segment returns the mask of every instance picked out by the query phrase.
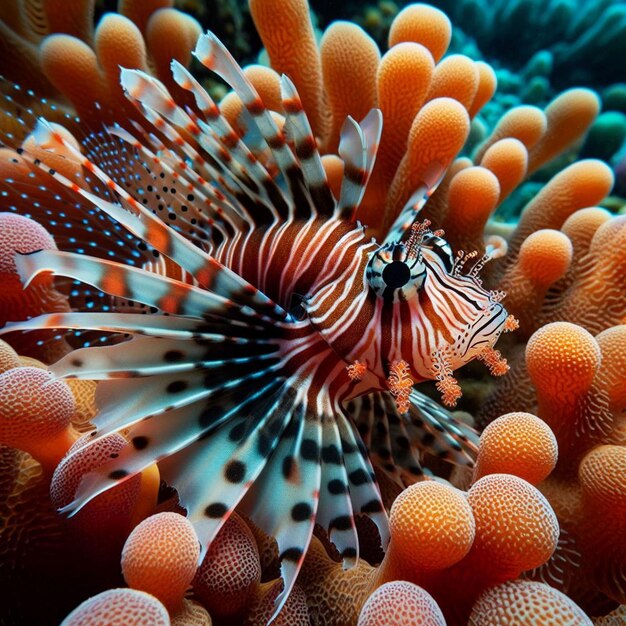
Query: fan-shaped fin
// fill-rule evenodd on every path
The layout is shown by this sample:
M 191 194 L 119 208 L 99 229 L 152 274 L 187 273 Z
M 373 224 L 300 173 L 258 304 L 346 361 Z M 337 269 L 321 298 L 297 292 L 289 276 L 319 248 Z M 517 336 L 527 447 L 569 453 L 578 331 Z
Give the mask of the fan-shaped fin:
M 344 567 L 351 567 L 358 561 L 359 547 L 352 504 L 348 487 L 348 476 L 346 470 L 340 435 L 334 419 L 327 419 L 322 423 L 322 447 L 321 451 L 322 479 L 320 486 L 320 502 L 316 520 L 329 534 L 329 538 L 337 548 L 344 561 Z
M 126 91 L 127 96 L 145 118 L 163 135 L 169 140 L 171 149 L 180 149 L 194 163 L 196 168 L 207 171 L 211 181 L 221 187 L 229 196 L 233 210 L 242 212 L 249 227 L 254 223 L 251 215 L 245 211 L 245 207 L 255 203 L 269 209 L 263 187 L 254 181 L 250 169 L 251 160 L 247 159 L 241 160 L 231 153 L 232 144 L 237 140 L 227 141 L 226 146 L 218 133 L 191 112 L 187 112 L 178 107 L 163 85 L 156 79 L 138 70 L 123 69 L 121 75 L 122 84 Z M 181 132 L 187 136 L 191 135 L 206 152 L 209 158 L 205 159 L 186 140 Z M 181 175 L 194 175 L 181 164 L 178 169 Z M 158 143 L 158 138 L 150 136 L 151 143 Z M 163 152 L 164 145 L 158 152 Z
M 129 445 L 122 449 L 117 456 L 83 477 L 72 502 L 62 509 L 63 513 L 73 514 L 98 495 L 136 474 L 155 462 L 161 460 L 198 442 L 212 448 L 215 441 L 212 434 L 221 425 L 265 394 L 270 394 L 281 386 L 281 381 L 274 378 L 253 391 L 249 395 L 232 392 L 220 395 L 219 401 L 203 399 L 157 415 L 147 417 L 131 425 L 128 433 Z M 110 430 L 104 429 L 99 436 L 105 436 Z M 95 439 L 85 445 L 92 445 Z
M 203 320 L 173 315 L 165 316 L 161 315 L 124 313 L 105 313 L 72 312 L 70 313 L 57 313 L 42 315 L 34 319 L 18 322 L 10 322 L 0 329 L 0 335 L 8 332 L 38 330 L 45 328 L 54 329 L 76 329 L 95 330 L 114 333 L 130 333 L 155 337 L 181 339 L 202 339 L 214 337 L 213 327 Z
M 345 164 L 344 172 L 339 201 L 335 213 L 335 218 L 352 221 L 363 196 L 374 166 L 376 153 L 382 130 L 382 115 L 379 109 L 372 109 L 364 119 L 360 126 L 351 116 L 347 117 L 342 127 L 340 135 L 340 142 L 338 151 Z
M 265 359 L 276 359 L 279 354 L 279 345 L 268 340 L 231 337 L 218 334 L 207 334 L 200 340 L 167 340 L 151 337 L 135 337 L 128 341 L 96 350 L 87 348 L 74 351 L 51 366 L 51 370 L 57 377 L 74 377 L 94 380 L 103 379 L 136 377 L 185 372 L 201 368 L 232 364 L 244 364 L 252 362 L 262 364 Z
M 240 305 L 234 300 L 181 282 L 117 263 L 83 255 L 50 250 L 44 250 L 16 257 L 16 266 L 26 287 L 39 273 L 50 272 L 54 275 L 67 276 L 92 285 L 111 295 L 118 296 L 141 302 L 167 313 L 174 313 L 199 318 L 209 315 L 214 315 L 254 322 L 254 318 L 261 319 L 265 317 L 246 304 Z M 275 305 L 254 288 L 248 291 L 241 290 L 240 294 L 229 293 L 239 300 L 245 299 L 246 294 L 260 297 L 274 309 Z M 219 288 L 219 273 L 222 266 L 218 266 L 214 282 L 217 291 L 225 291 Z M 236 275 L 229 271 L 224 273 L 226 279 Z
M 479 435 L 472 427 L 455 418 L 453 414 L 442 407 L 426 395 L 413 389 L 410 395 L 411 406 L 409 411 L 410 425 L 407 429 L 412 440 L 425 451 L 456 464 L 469 466 L 473 466 L 478 449 Z
M 303 561 L 312 535 L 318 505 L 321 474 L 320 456 L 322 439 L 321 417 L 306 405 L 306 400 L 301 399 L 289 426 L 283 434 L 270 463 L 260 475 L 257 484 L 243 503 L 243 512 L 268 534 L 276 538 L 284 587 L 275 602 L 275 615 L 279 612 L 290 592 Z
M 81 195 L 106 212 L 143 240 L 147 241 L 162 253 L 171 258 L 195 277 L 199 284 L 209 289 L 216 290 L 215 279 L 219 275 L 219 280 L 239 284 L 244 294 L 264 302 L 273 313 L 280 319 L 286 319 L 288 314 L 244 280 L 186 240 L 183 236 L 167 226 L 147 209 L 140 204 L 99 169 L 68 144 L 63 144 L 68 146 L 80 160 L 82 165 L 104 181 L 111 184 L 116 192 L 136 211 L 138 215 L 132 215 L 118 206 L 103 200 L 81 188 L 56 172 L 49 170 L 55 178 Z M 37 126 L 38 134 L 53 133 L 52 129 L 44 123 Z
M 376 483 L 373 469 L 366 449 L 360 437 L 354 431 L 354 427 L 342 413 L 337 413 L 335 417 L 343 451 L 345 469 L 348 477 L 348 486 L 354 514 L 365 514 L 376 524 L 381 538 L 381 543 L 384 549 L 389 541 L 388 519 L 382 501 L 380 492 Z
M 259 363 L 234 364 L 227 361 L 212 367 L 208 365 L 202 370 L 183 373 L 165 374 L 158 376 L 101 382 L 98 387 L 96 398 L 100 411 L 93 421 L 102 432 L 110 432 L 128 427 L 139 420 L 205 399 L 211 398 L 215 401 L 236 392 L 245 398 L 249 393 L 253 396 L 253 389 L 280 378 L 278 363 L 264 360 Z
M 306 185 L 313 200 L 314 214 L 328 216 L 332 215 L 335 208 L 335 202 L 329 187 L 326 176 L 317 147 L 316 141 L 295 86 L 287 76 L 283 74 L 281 81 L 282 102 L 286 112 L 285 130 L 289 139 L 293 144 L 293 148 L 296 156 L 299 160 Z
M 227 517 L 248 491 L 256 488 L 256 480 L 266 466 L 274 462 L 273 452 L 293 413 L 296 394 L 292 388 L 282 385 L 247 405 L 245 409 L 208 438 L 183 451 L 163 463 L 163 475 L 168 482 L 177 485 L 181 502 L 188 510 L 189 519 L 193 522 L 202 542 L 204 552 Z M 207 472 L 211 472 L 211 479 L 207 481 Z
M 260 190 L 265 190 L 265 196 L 269 202 L 267 206 L 273 218 L 278 218 L 282 215 L 286 216 L 288 212 L 288 202 L 283 193 L 274 181 L 255 155 L 223 116 L 215 103 L 204 89 L 188 70 L 177 61 L 172 60 L 172 73 L 175 81 L 183 88 L 192 92 L 196 100 L 196 104 L 205 117 L 208 123 L 220 139 L 223 146 L 232 152 L 233 156 L 242 164 L 246 164 L 248 173 L 255 182 Z M 253 214 L 254 221 L 257 226 L 268 218 L 264 215 Z
M 208 32 L 199 38 L 194 53 L 200 62 L 224 79 L 234 90 L 243 102 L 253 121 L 270 148 L 275 161 L 287 184 L 292 200 L 289 217 L 307 219 L 314 209 L 312 199 L 306 186 L 301 168 L 297 159 L 288 145 L 283 131 L 279 129 L 256 91 L 232 56 L 212 32 Z

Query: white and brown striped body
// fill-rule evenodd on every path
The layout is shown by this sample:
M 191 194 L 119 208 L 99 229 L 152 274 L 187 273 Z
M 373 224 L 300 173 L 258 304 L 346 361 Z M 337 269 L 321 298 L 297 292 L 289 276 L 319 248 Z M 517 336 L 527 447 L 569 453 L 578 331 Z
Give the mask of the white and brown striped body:
M 381 130 L 381 112 L 374 110 L 359 123 L 347 118 L 338 151 L 346 166 L 339 199 L 331 195 L 312 133 L 295 88 L 287 76 L 281 79 L 285 117 L 280 128 L 233 58 L 213 34 L 207 33 L 197 42 L 196 57 L 231 85 L 244 104 L 246 119 L 257 135 L 238 135 L 195 79 L 180 64 L 172 63 L 174 80 L 194 95 L 197 111 L 179 107 L 161 83 L 139 71 L 122 69 L 122 83 L 129 98 L 146 118 L 146 128 L 107 130 L 101 149 L 85 155 L 42 120 L 33 134 L 40 145 L 62 147 L 83 169 L 84 179 L 72 182 L 25 152 L 22 158 L 62 186 L 80 212 L 86 207 L 117 224 L 142 246 L 141 264 L 94 245 L 92 257 L 68 238 L 64 251 L 43 250 L 15 259 L 25 285 L 42 271 L 69 278 L 117 298 L 122 303 L 102 310 L 53 314 L 13 325 L 2 332 L 48 328 L 127 333 L 130 342 L 78 349 L 51 367 L 55 375 L 100 380 L 97 425 L 100 438 L 118 430 L 128 434 L 129 447 L 85 478 L 65 512 L 72 513 L 98 495 L 158 461 L 165 478 L 175 486 L 206 549 L 232 511 L 237 509 L 277 539 L 285 584 L 277 611 L 294 583 L 316 522 L 323 526 L 347 563 L 359 557 L 354 514 L 366 514 L 377 524 L 384 544 L 387 536 L 386 517 L 364 440 L 381 467 L 400 482 L 421 476 L 420 449 L 467 465 L 476 449 L 476 434 L 412 386 L 422 380 L 435 379 L 446 404 L 454 404 L 458 395 L 452 371 L 480 355 L 495 369 L 501 365 L 492 348 L 508 317 L 497 297 L 482 288 L 474 270 L 466 274 L 451 258 L 446 241 L 425 226 L 408 233 L 422 204 L 409 205 L 393 224 L 391 241 L 380 245 L 366 237 L 355 216 L 373 166 Z M 130 313 L 134 301 L 145 305 L 148 315 Z M 429 197 L 433 188 L 424 188 L 421 203 Z

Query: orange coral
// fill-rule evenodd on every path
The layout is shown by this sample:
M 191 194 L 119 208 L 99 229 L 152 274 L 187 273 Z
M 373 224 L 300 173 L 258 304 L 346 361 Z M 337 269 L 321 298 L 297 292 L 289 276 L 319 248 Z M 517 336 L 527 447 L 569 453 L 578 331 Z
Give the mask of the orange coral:
M 125 101 L 118 79 L 119 73 L 118 63 L 126 67 L 147 67 L 145 37 L 152 62 L 158 74 L 168 85 L 172 85 L 169 62 L 173 57 L 186 64 L 190 58 L 190 48 L 200 31 L 200 26 L 192 17 L 171 8 L 172 0 L 151 0 L 147 2 L 119 1 L 119 13 L 105 15 L 94 33 L 92 2 L 60 3 L 56 0 L 44 0 L 42 15 L 37 15 L 38 10 L 33 4 L 28 11 L 8 11 L 8 15 L 23 16 L 12 24 L 14 31 L 3 24 L 7 41 L 13 42 L 13 46 L 7 46 L 7 55 L 14 55 L 16 50 L 21 51 L 21 58 L 9 69 L 8 76 L 17 82 L 26 81 L 27 86 L 35 88 L 40 95 L 53 96 L 59 92 L 71 102 L 83 122 L 89 126 L 99 125 L 103 122 L 124 121 L 116 111 L 123 110 L 126 118 L 134 116 L 133 108 Z M 49 115 L 57 117 L 54 107 L 49 109 Z
M 474 472 L 474 481 L 486 475 L 498 473 L 512 474 L 524 479 L 535 486 L 549 475 L 556 464 L 558 452 L 556 439 L 550 428 L 544 421 L 529 413 L 516 412 L 501 416 L 488 425 L 481 434 L 479 451 Z
M 473 156 L 476 161 L 480 162 L 487 150 L 498 141 L 505 138 L 513 138 L 519 140 L 529 151 L 534 147 L 545 133 L 547 128 L 547 120 L 543 111 L 534 106 L 523 105 L 511 109 L 500 118 L 489 137 L 478 147 Z
M 104 624 L 108 626 L 170 626 L 170 621 L 168 613 L 164 606 L 154 597 L 144 592 L 131 589 L 111 589 L 88 599 L 71 612 L 62 622 L 62 626 L 96 626 Z
M 459 102 L 450 98 L 437 98 L 424 105 L 417 114 L 410 129 L 407 145 L 407 151 L 399 165 L 389 191 L 385 221 L 382 225 L 383 230 L 389 227 L 393 220 L 416 189 L 421 187 L 427 189 L 434 185 L 443 174 L 462 147 L 469 132 L 469 118 L 465 109 Z
M 20 359 L 15 351 L 11 346 L 4 341 L 0 340 L 0 374 L 1 374 L 13 368 L 18 367 L 21 365 Z
M 124 541 L 131 529 L 134 510 L 138 503 L 141 491 L 141 476 L 137 475 L 121 483 L 116 487 L 99 496 L 89 503 L 68 521 L 68 525 L 78 545 L 98 563 L 105 572 L 119 571 L 119 559 Z M 69 452 L 73 453 L 63 458 L 54 471 L 50 488 L 50 495 L 53 505 L 59 509 L 72 501 L 83 476 L 117 455 L 128 443 L 120 434 L 112 434 L 90 444 L 89 435 L 85 435 L 75 443 Z M 150 495 L 153 507 L 156 501 L 156 492 Z M 103 525 L 108 529 L 104 534 L 98 532 Z M 97 542 L 92 541 L 96 532 L 99 538 Z
M 623 421 L 622 413 L 626 404 L 626 378 L 623 374 L 626 370 L 626 333 L 626 325 L 619 325 L 608 329 L 596 335 L 596 340 L 600 348 L 602 357 L 602 366 L 598 373 L 598 384 L 608 395 L 609 407 L 614 414 L 616 419 Z
M 446 622 L 441 611 L 435 601 L 426 591 L 411 583 L 402 581 L 387 583 L 377 588 L 364 605 L 359 615 L 357 626 L 378 626 L 382 624 L 389 626 L 404 626 L 408 624 L 415 626 L 445 626 Z
M 592 623 L 596 626 L 618 626 L 622 624 L 626 621 L 626 605 L 620 605 L 617 609 L 606 615 L 601 617 L 597 617 L 593 618 Z
M 497 86 L 497 78 L 494 70 L 486 63 L 479 61 L 474 64 L 478 72 L 478 86 L 473 100 L 468 110 L 470 118 L 474 118 L 482 108 L 495 94 Z
M 559 319 L 564 319 L 583 326 L 591 332 L 597 333 L 621 322 L 626 310 L 626 291 L 625 287 L 626 263 L 621 252 L 626 242 L 626 216 L 616 216 L 601 224 L 594 234 L 587 254 L 580 260 L 572 283 L 557 302 L 546 310 L 544 321 L 553 321 Z
M 330 558 L 321 542 L 314 536 L 312 540 L 302 569 L 299 576 L 299 582 L 306 591 L 307 601 L 312 623 L 323 623 L 329 626 L 342 626 L 356 623 L 361 607 L 374 588 L 370 579 L 376 576 L 376 571 L 364 559 L 360 559 L 357 565 L 350 569 L 344 571 L 341 563 Z
M 48 370 L 48 365 L 32 357 L 23 356 L 19 356 L 19 366 L 29 367 L 33 367 L 39 369 Z M 71 389 L 70 380 L 65 381 Z
M 186 66 L 191 62 L 191 51 L 202 31 L 199 24 L 194 19 L 178 10 L 170 8 L 162 8 L 151 13 L 145 29 L 145 41 L 154 63 L 156 73 L 164 83 L 168 89 L 176 93 L 180 93 L 171 75 L 170 66 L 173 58 Z M 141 30 L 141 23 L 137 20 L 133 20 Z
M 175 0 L 118 0 L 118 12 L 128 18 L 135 23 L 142 33 L 146 31 L 150 17 L 160 9 L 172 7 Z
M 557 468 L 564 472 L 576 471 L 576 460 L 606 431 L 610 423 L 607 399 L 599 394 L 594 382 L 601 360 L 601 352 L 596 340 L 583 328 L 567 322 L 556 322 L 544 326 L 534 333 L 527 344 L 526 359 L 529 374 L 537 392 L 538 404 L 538 415 L 552 428 L 559 445 L 559 461 Z
M 517 476 L 493 474 L 480 479 L 467 494 L 442 483 L 429 481 L 414 484 L 401 493 L 392 506 L 390 523 L 391 541 L 383 561 L 377 569 L 360 562 L 356 568 L 343 572 L 340 564 L 329 558 L 320 542 L 313 539 L 300 579 L 306 590 L 312 618 L 318 623 L 341 625 L 354 622 L 361 607 L 366 605 L 368 595 L 374 592 L 372 603 L 379 596 L 384 596 L 385 583 L 395 580 L 404 580 L 419 585 L 437 601 L 450 625 L 466 623 L 472 606 L 479 594 L 490 585 L 517 578 L 522 571 L 545 563 L 556 547 L 559 529 L 556 518 L 547 501 L 537 489 Z M 397 606 L 407 609 L 405 602 Z
M 182 604 L 182 608 L 177 611 L 174 615 L 171 615 L 171 626 L 212 626 L 213 622 L 209 614 L 203 606 L 197 602 L 184 598 Z
M 595 584 L 608 596 L 621 603 L 626 603 L 626 545 L 623 539 L 626 533 L 626 446 L 602 445 L 589 452 L 580 463 L 579 476 L 582 492 L 582 507 L 583 513 L 580 528 L 580 542 L 585 566 L 590 573 Z
M 526 148 L 522 142 L 512 137 L 497 140 L 483 154 L 480 165 L 494 173 L 498 179 L 500 186 L 499 204 L 521 183 L 527 173 L 528 153 Z
M 268 52 L 272 68 L 280 74 L 284 73 L 289 76 L 296 86 L 314 132 L 319 137 L 326 136 L 327 122 L 323 108 L 322 70 L 312 26 L 309 17 L 309 8 L 307 0 L 292 0 L 286 3 L 281 0 L 250 0 L 249 7 L 257 30 Z
M 481 592 L 489 586 L 517 578 L 524 571 L 545 563 L 556 548 L 559 531 L 557 519 L 544 496 L 530 484 L 518 477 L 505 474 L 491 474 L 480 479 L 470 489 L 466 497 L 476 523 L 476 535 L 470 551 L 466 557 L 453 567 L 436 582 L 432 592 L 450 623 L 466 623 L 472 606 Z
M 330 152 L 337 152 L 340 131 L 347 116 L 351 115 L 360 122 L 376 104 L 376 79 L 380 55 L 377 45 L 362 29 L 352 23 L 339 21 L 332 24 L 325 32 L 320 45 L 320 51 L 323 80 L 325 86 L 329 112 L 331 116 L 331 123 L 325 144 L 325 149 Z
M 42 463 L 46 471 L 52 472 L 60 460 L 76 440 L 77 436 L 71 427 L 71 420 L 75 411 L 75 401 L 69 388 L 64 381 L 54 379 L 48 371 L 31 367 L 17 367 L 0 374 L 0 395 L 3 401 L 0 405 L 0 441 L 4 444 L 27 451 Z
M 97 408 L 95 400 L 95 394 L 97 386 L 96 381 L 81 379 L 68 379 L 66 382 L 72 393 L 76 404 L 76 409 L 72 418 L 72 423 L 77 430 L 84 431 L 92 428 L 90 421 L 97 413 Z
M 434 224 L 441 224 L 445 218 L 447 211 L 447 195 L 452 181 L 459 172 L 472 166 L 473 164 L 472 160 L 467 157 L 458 157 L 451 163 L 439 185 L 425 206 L 421 213 L 423 217 L 429 220 Z
M 475 524 L 471 509 L 463 493 L 455 489 L 435 481 L 427 481 L 412 485 L 402 492 L 394 502 L 390 514 L 391 540 L 383 562 L 377 575 L 377 584 L 398 579 L 410 580 L 419 584 L 428 579 L 427 573 L 434 570 L 442 570 L 461 560 L 468 552 L 474 539 L 475 531 Z
M 128 67 L 147 71 L 147 53 L 145 43 L 140 30 L 131 20 L 119 14 L 109 13 L 104 16 L 96 28 L 94 49 L 101 69 L 106 87 L 113 98 L 112 106 L 118 111 L 131 111 L 134 117 L 131 105 L 125 98 L 120 88 L 120 73 L 121 67 Z
M 271 110 L 283 113 L 283 106 L 281 97 L 280 82 L 280 77 L 278 73 L 271 68 L 260 65 L 250 65 L 243 69 L 246 76 L 254 86 L 266 107 Z
M 258 585 L 250 603 L 248 614 L 242 626 L 264 626 L 268 624 L 275 611 L 275 601 L 282 588 L 282 581 L 274 581 Z M 305 594 L 300 585 L 296 584 L 279 613 L 271 623 L 277 626 L 309 626 L 311 622 Z
M 611 218 L 611 214 L 606 209 L 598 207 L 591 207 L 578 210 L 569 216 L 563 224 L 561 230 L 571 240 L 574 251 L 574 257 L 580 259 L 588 251 L 593 237 L 599 227 Z
M 215 617 L 230 617 L 240 615 L 248 604 L 252 593 L 260 581 L 261 577 L 258 549 L 251 532 L 244 522 L 234 513 L 224 525 L 212 543 L 196 574 L 193 584 L 195 594 Z
M 478 70 L 472 60 L 462 54 L 456 54 L 445 57 L 435 68 L 427 96 L 427 100 L 444 97 L 449 97 L 459 101 L 467 110 L 471 107 L 477 93 L 480 79 Z
M 130 587 L 149 593 L 158 598 L 174 614 L 181 606 L 183 597 L 195 574 L 200 551 L 199 541 L 191 524 L 186 518 L 176 513 L 165 512 L 150 516 L 133 529 L 126 541 L 122 552 L 121 565 L 124 578 Z
M 513 581 L 491 588 L 482 594 L 472 610 L 468 626 L 523 626 L 530 623 L 540 626 L 563 626 L 567 624 L 574 626 L 591 626 L 592 622 L 578 606 L 565 595 L 543 583 L 526 581 Z
M 402 42 L 413 42 L 420 43 L 430 51 L 435 61 L 438 62 L 444 55 L 449 45 L 451 37 L 451 23 L 447 16 L 439 10 L 426 4 L 416 3 L 406 7 L 394 18 L 389 34 L 389 44 L 390 48 Z
M 611 214 L 605 209 L 598 207 L 590 207 L 576 211 L 566 219 L 560 230 L 571 240 L 573 250 L 572 259 L 568 272 L 554 287 L 553 292 L 562 295 L 576 280 L 579 273 L 584 269 L 585 259 L 590 247 L 592 239 L 599 227 L 611 218 Z
M 499 200 L 500 194 L 500 186 L 497 176 L 488 169 L 480 166 L 472 166 L 459 171 L 451 180 L 447 195 L 447 212 L 442 225 L 447 238 L 454 250 L 462 250 L 466 252 L 478 251 L 479 258 L 484 253 L 483 232 L 489 216 L 494 210 Z
M 79 115 L 88 122 L 95 120 L 98 115 L 94 102 L 105 102 L 105 86 L 99 71 L 97 58 L 95 52 L 86 43 L 81 40 L 66 34 L 53 34 L 46 38 L 40 46 L 40 60 L 43 71 L 54 86 L 68 98 Z
M 506 307 L 519 321 L 523 333 L 528 337 L 536 328 L 538 315 L 549 287 L 563 277 L 569 269 L 573 253 L 572 245 L 568 237 L 560 231 L 549 229 L 541 229 L 530 234 L 521 245 L 517 261 L 504 275 L 498 286 L 507 294 Z
M 83 39 L 88 39 L 91 35 L 92 27 L 94 16 L 94 4 L 81 0 L 72 0 L 59 2 L 59 0 L 44 0 L 42 1 L 45 18 L 49 30 L 53 32 L 62 32 Z
M 434 69 L 434 61 L 428 49 L 417 43 L 408 42 L 395 44 L 382 58 L 378 68 L 377 83 L 377 102 L 385 121 L 377 161 L 378 172 L 384 172 L 385 182 L 389 184 L 406 149 L 407 138 L 414 118 L 424 102 Z
M 478 575 L 496 580 L 514 579 L 523 571 L 540 565 L 550 557 L 555 548 L 559 529 L 557 520 L 547 501 L 538 490 L 525 481 L 515 476 L 504 474 L 491 474 L 480 479 L 469 490 L 467 498 L 476 522 L 476 536 L 468 560 L 482 563 L 482 571 Z
M 434 61 L 429 50 L 422 45 L 412 42 L 403 42 L 393 46 L 382 58 L 379 65 L 376 79 L 377 105 L 382 112 L 384 123 L 375 167 L 362 204 L 359 208 L 359 218 L 367 225 L 376 225 L 382 220 L 381 209 L 385 203 L 388 188 L 395 174 L 398 165 L 406 152 L 408 135 L 415 116 L 425 101 L 434 69 Z
M 613 184 L 613 175 L 609 167 L 601 161 L 593 160 L 582 160 L 574 163 L 555 176 L 535 197 L 525 208 L 514 233 L 510 240 L 511 260 L 515 259 L 515 254 L 524 240 L 535 231 L 543 228 L 560 229 L 567 218 L 577 210 L 598 204 L 609 192 Z
M 533 172 L 556 156 L 564 151 L 572 144 L 581 139 L 597 116 L 600 106 L 599 98 L 594 92 L 588 89 L 570 89 L 557 96 L 545 109 L 547 128 L 540 140 L 530 151 L 528 169 L 529 173 Z

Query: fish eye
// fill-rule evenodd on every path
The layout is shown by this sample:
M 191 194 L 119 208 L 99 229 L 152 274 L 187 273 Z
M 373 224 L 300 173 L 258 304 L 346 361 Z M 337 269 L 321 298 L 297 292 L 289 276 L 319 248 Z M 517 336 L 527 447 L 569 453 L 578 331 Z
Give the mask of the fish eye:
M 424 282 L 426 270 L 420 256 L 409 254 L 404 243 L 395 242 L 383 246 L 374 252 L 371 256 L 366 269 L 366 278 L 370 286 L 376 294 L 390 301 L 407 300 L 419 290 Z
M 398 289 L 403 287 L 411 280 L 411 271 L 408 265 L 403 261 L 393 261 L 384 267 L 382 274 L 382 279 L 389 288 L 394 289 Z

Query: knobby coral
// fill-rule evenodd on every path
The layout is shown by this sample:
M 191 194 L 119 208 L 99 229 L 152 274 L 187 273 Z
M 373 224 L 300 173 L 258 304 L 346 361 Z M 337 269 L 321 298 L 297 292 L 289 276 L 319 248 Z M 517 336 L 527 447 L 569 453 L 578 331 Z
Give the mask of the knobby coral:
M 170 59 L 181 61 L 184 68 L 199 31 L 197 23 L 167 2 L 121 2 L 120 13 L 103 16 L 95 29 L 89 1 L 59 12 L 55 2 L 8 3 L 2 9 L 3 74 L 17 82 L 26 74 L 49 103 L 40 106 L 59 126 L 31 135 L 34 117 L 19 106 L 29 98 L 26 90 L 4 83 L 5 115 L 1 118 L 0 323 L 75 310 L 150 312 L 127 297 L 111 277 L 111 297 L 41 273 L 22 290 L 16 256 L 41 250 L 87 252 L 190 284 L 192 279 L 158 248 L 159 230 L 150 233 L 148 246 L 101 210 L 88 207 L 70 192 L 84 187 L 114 203 L 125 199 L 124 188 L 143 189 L 143 202 L 177 232 L 187 231 L 202 248 L 204 230 L 216 226 L 227 238 L 230 224 L 218 220 L 227 199 L 229 168 L 240 174 L 241 139 L 248 146 L 250 163 L 262 163 L 277 181 L 281 167 L 270 150 L 284 149 L 322 174 L 338 202 L 366 179 L 366 158 L 352 155 L 346 136 L 362 128 L 343 124 L 347 115 L 359 121 L 378 106 L 384 121 L 374 165 L 362 203 L 343 207 L 354 211 L 373 236 L 406 229 L 416 215 L 444 231 L 452 262 L 475 278 L 480 273 L 495 300 L 505 298 L 510 333 L 498 349 L 486 348 L 477 358 L 493 373 L 507 376 L 487 380 L 476 366 L 453 376 L 445 354 L 439 354 L 433 385 L 451 405 L 466 391 L 463 407 L 482 437 L 458 421 L 442 435 L 442 424 L 425 412 L 408 430 L 412 380 L 398 355 L 389 372 L 391 399 L 346 409 L 369 447 L 385 506 L 390 510 L 390 543 L 384 547 L 369 517 L 356 518 L 355 529 L 345 515 L 316 528 L 298 580 L 277 616 L 275 600 L 281 598 L 280 559 L 275 541 L 249 520 L 232 513 L 217 532 L 199 567 L 197 535 L 159 475 L 168 463 L 156 462 L 89 502 L 80 512 L 62 524 L 51 509 L 67 507 L 86 475 L 133 449 L 139 453 L 149 445 L 146 437 L 112 432 L 90 443 L 95 405 L 110 401 L 95 381 L 55 379 L 46 366 L 77 346 L 124 341 L 120 327 L 108 333 L 63 332 L 49 330 L 4 336 L 16 349 L 0 343 L 0 440 L 3 446 L 1 490 L 7 495 L 0 540 L 7 545 L 22 534 L 20 550 L 33 540 L 51 560 L 65 550 L 83 549 L 91 558 L 90 584 L 67 593 L 74 606 L 89 593 L 120 586 L 119 565 L 129 589 L 112 589 L 85 601 L 63 624 L 586 624 L 626 603 L 626 554 L 623 551 L 626 463 L 626 220 L 598 206 L 611 191 L 614 176 L 608 166 L 596 159 L 577 160 L 552 176 L 509 226 L 493 218 L 500 205 L 532 174 L 581 142 L 600 110 L 591 89 L 568 89 L 544 107 L 514 106 L 495 125 L 469 156 L 460 156 L 474 120 L 496 91 L 496 74 L 485 62 L 447 53 L 452 24 L 441 11 L 421 3 L 404 8 L 392 21 L 386 53 L 355 23 L 333 23 L 318 45 L 305 0 L 250 0 L 250 10 L 272 67 L 250 66 L 243 71 L 259 98 L 230 92 L 217 105 L 197 98 L 169 71 Z M 198 178 L 184 201 L 167 199 L 203 148 L 196 127 L 214 119 L 227 120 L 232 128 L 215 133 L 215 182 Z M 141 110 L 120 89 L 120 66 L 152 72 L 172 94 Z M 362 560 L 344 571 L 337 548 L 345 531 L 359 532 Z M 184 106 L 189 124 L 178 136 L 150 108 Z M 118 122 L 142 139 L 111 149 L 99 126 Z M 6 559 L 45 578 L 55 574 L 55 563 L 10 552 Z M 372 481 L 366 471 L 332 478 L 329 494 L 342 494 Z M 278 132 L 268 146 L 255 136 L 255 115 L 265 105 Z M 154 171 L 139 172 L 133 167 L 145 146 L 155 146 Z M 209 218 L 193 204 L 199 186 L 211 197 Z M 368 372 L 358 359 L 345 367 L 354 385 Z M 294 142 L 304 110 L 312 130 L 307 142 Z M 92 161 L 121 182 L 120 188 L 96 178 Z M 280 73 L 288 74 L 298 92 L 282 95 Z M 313 512 L 297 502 L 291 514 L 296 522 Z M 337 446 L 328 445 L 319 454 L 332 465 Z M 282 472 L 295 481 L 299 467 L 283 464 Z M 23 513 L 35 504 L 42 510 L 33 522 Z M 231 484 L 246 468 L 228 465 Z M 186 145 L 186 160 L 176 160 L 174 145 Z M 438 456 L 461 463 L 452 473 Z M 430 246 L 446 255 L 434 230 Z M 141 84 L 151 99 L 166 93 Z M 308 161 L 317 146 L 322 156 L 314 166 Z M 383 514 L 366 501 L 362 513 Z

